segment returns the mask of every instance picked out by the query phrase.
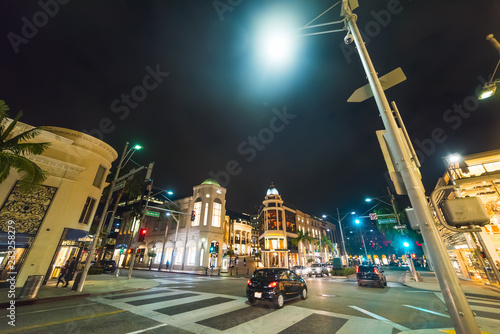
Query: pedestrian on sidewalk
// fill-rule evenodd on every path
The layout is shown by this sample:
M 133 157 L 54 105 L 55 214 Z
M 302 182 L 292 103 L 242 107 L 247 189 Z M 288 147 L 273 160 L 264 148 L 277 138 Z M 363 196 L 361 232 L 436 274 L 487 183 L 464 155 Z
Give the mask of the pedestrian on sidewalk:
M 65 283 L 66 284 L 62 286 L 64 287 L 68 287 L 69 283 L 73 278 L 75 272 L 76 266 L 76 257 L 72 257 L 71 261 L 68 266 L 67 268 L 67 272 L 64 277 Z
M 65 284 L 63 280 L 63 278 L 66 274 L 68 270 L 69 260 L 68 260 L 61 269 L 59 274 L 57 283 L 55 287 L 58 287 L 59 283 L 62 283 L 63 286 Z

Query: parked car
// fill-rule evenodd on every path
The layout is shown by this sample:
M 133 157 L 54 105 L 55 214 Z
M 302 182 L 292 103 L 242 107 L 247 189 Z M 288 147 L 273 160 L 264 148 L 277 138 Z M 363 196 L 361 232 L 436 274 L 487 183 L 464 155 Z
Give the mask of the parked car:
M 285 300 L 292 298 L 299 297 L 303 300 L 307 298 L 308 292 L 306 282 L 300 277 L 292 271 L 285 268 L 270 268 L 266 269 L 259 269 L 254 272 L 252 276 L 247 282 L 246 292 L 249 303 L 253 305 L 258 301 L 269 301 L 273 303 L 276 308 L 282 308 L 284 304 Z
M 329 261 L 325 263 L 325 265 L 327 268 L 329 272 L 333 269 L 333 262 L 331 261 Z
M 329 276 L 329 271 L 327 267 L 326 267 L 324 263 L 313 263 L 309 269 L 308 276 L 310 277 L 315 274 L 316 278 L 319 274 L 322 278 L 325 275 Z
M 297 275 L 302 276 L 304 276 L 308 274 L 309 270 L 310 269 L 305 266 L 294 266 L 291 268 Z
M 103 261 L 101 265 L 103 269 L 104 272 L 111 271 L 109 272 L 113 273 L 116 271 L 117 267 L 115 260 L 105 260 L 107 261 Z
M 377 266 L 370 265 L 364 266 L 365 265 L 356 267 L 356 274 L 357 278 L 358 286 L 362 286 L 368 284 L 378 285 L 383 288 L 383 287 L 387 286 L 387 281 L 383 270 L 379 270 Z

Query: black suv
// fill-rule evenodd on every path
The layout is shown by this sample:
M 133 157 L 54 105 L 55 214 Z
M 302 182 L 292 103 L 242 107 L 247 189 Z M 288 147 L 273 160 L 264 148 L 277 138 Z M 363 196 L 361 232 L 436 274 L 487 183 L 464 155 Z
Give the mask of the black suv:
M 316 278 L 319 274 L 322 278 L 325 275 L 329 276 L 329 271 L 325 264 L 321 263 L 313 263 L 309 269 L 308 276 L 310 277 L 315 274 Z
M 358 286 L 362 286 L 369 283 L 373 284 L 377 284 L 381 287 L 387 286 L 387 281 L 383 270 L 379 270 L 378 267 L 371 265 L 361 265 L 356 268 Z
M 303 300 L 307 298 L 307 289 L 306 282 L 292 271 L 285 268 L 271 268 L 267 269 L 259 269 L 254 272 L 252 276 L 247 282 L 246 292 L 249 303 L 254 305 L 257 300 L 265 300 L 273 302 L 275 308 L 282 308 L 285 300 L 290 298 L 299 297 Z
M 103 272 L 109 271 L 112 273 L 114 273 L 116 271 L 117 267 L 115 260 L 107 260 L 102 262 L 101 266 L 103 270 Z

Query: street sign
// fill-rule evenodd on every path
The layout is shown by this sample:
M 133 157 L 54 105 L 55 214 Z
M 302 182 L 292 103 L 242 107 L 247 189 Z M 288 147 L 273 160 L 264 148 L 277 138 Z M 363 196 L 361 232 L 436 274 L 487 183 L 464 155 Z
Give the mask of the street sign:
M 146 211 L 146 214 L 147 216 L 158 217 L 160 216 L 160 213 L 158 212 L 150 211 Z
M 124 187 L 126 183 L 125 179 L 124 181 L 122 181 L 115 185 L 114 190 L 112 191 L 116 191 L 121 189 L 124 188 Z
M 371 213 L 369 214 L 370 220 L 377 220 L 377 214 L 375 213 Z
M 123 246 L 120 250 L 120 254 L 124 254 L 125 249 L 124 248 Z
M 397 225 L 393 227 L 396 229 L 406 229 L 407 228 L 406 225 Z
M 395 218 L 390 218 L 388 219 L 378 219 L 378 224 L 395 224 L 397 223 L 397 219 Z

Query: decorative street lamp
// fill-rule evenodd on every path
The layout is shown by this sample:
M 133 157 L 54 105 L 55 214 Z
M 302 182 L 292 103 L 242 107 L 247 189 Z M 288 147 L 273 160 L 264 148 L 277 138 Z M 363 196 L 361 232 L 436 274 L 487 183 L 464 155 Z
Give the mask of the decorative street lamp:
M 500 84 L 500 78 L 499 80 L 495 80 L 495 75 L 498 68 L 500 64 L 500 58 L 491 77 L 490 81 L 486 83 L 485 84 L 482 89 L 479 98 L 480 100 L 488 98 L 494 95 L 496 91 L 496 86 L 499 82 Z M 490 41 L 497 51 L 500 53 L 500 43 L 495 39 L 493 34 L 490 34 L 485 38 Z

